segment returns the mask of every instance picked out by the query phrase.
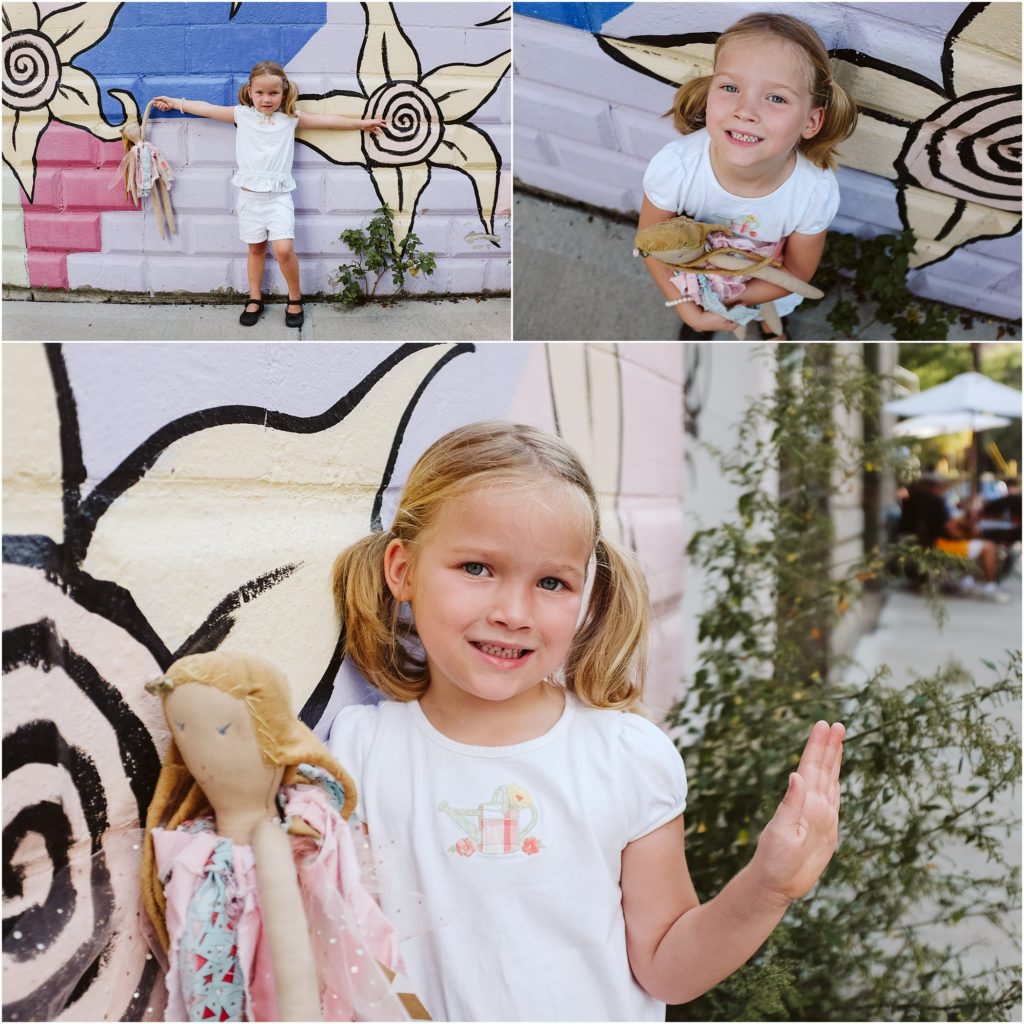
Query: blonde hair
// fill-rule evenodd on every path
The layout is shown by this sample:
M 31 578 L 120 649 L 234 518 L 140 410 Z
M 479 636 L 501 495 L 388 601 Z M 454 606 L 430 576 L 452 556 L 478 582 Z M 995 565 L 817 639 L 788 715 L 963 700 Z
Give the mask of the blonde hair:
M 298 765 L 307 764 L 326 769 L 343 787 L 345 796 L 341 814 L 347 819 L 355 808 L 357 797 L 354 781 L 311 731 L 293 715 L 290 687 L 284 674 L 271 663 L 247 654 L 216 651 L 186 656 L 173 663 L 161 678 L 146 684 L 146 689 L 162 698 L 182 685 L 202 685 L 212 687 L 246 703 L 264 762 L 285 768 L 282 786 L 299 782 Z M 156 870 L 152 831 L 159 826 L 170 831 L 186 821 L 212 814 L 212 808 L 198 783 L 193 778 L 172 737 L 148 808 L 141 874 L 144 905 L 165 950 L 170 947 L 166 923 L 166 899 Z
M 822 108 L 824 113 L 822 126 L 813 138 L 800 138 L 797 148 L 811 161 L 824 169 L 836 170 L 836 147 L 853 133 L 857 122 L 857 108 L 850 94 L 833 78 L 829 55 L 817 33 L 803 21 L 788 15 L 765 13 L 749 14 L 721 33 L 715 44 L 713 64 L 716 68 L 723 47 L 731 40 L 759 35 L 771 35 L 790 42 L 803 52 L 808 62 L 808 87 L 813 108 Z M 705 127 L 705 113 L 712 76 L 703 76 L 684 83 L 676 92 L 671 110 L 676 128 L 681 134 L 688 134 Z
M 417 652 L 415 627 L 391 593 L 384 575 L 384 554 L 391 540 L 402 540 L 414 561 L 417 540 L 433 525 L 447 502 L 482 487 L 523 485 L 544 476 L 578 490 L 585 499 L 596 566 L 590 599 L 583 621 L 572 638 L 563 669 L 564 686 L 592 707 L 626 709 L 638 704 L 643 694 L 649 602 L 646 581 L 635 557 L 602 536 L 597 498 L 591 481 L 577 454 L 562 440 L 530 426 L 493 421 L 470 424 L 446 434 L 426 450 L 410 472 L 390 531 L 368 535 L 344 550 L 335 562 L 333 579 L 337 607 L 343 624 L 345 653 L 369 681 L 387 697 L 404 702 L 420 698 L 430 685 L 426 660 Z
M 270 75 L 278 77 L 282 80 L 283 90 L 283 97 L 280 109 L 287 115 L 291 117 L 297 117 L 296 103 L 299 95 L 298 87 L 288 79 L 286 72 L 278 63 L 271 61 L 263 61 L 258 63 L 251 69 L 247 82 L 239 89 L 238 100 L 240 104 L 252 107 L 251 84 L 254 79 L 262 75 Z

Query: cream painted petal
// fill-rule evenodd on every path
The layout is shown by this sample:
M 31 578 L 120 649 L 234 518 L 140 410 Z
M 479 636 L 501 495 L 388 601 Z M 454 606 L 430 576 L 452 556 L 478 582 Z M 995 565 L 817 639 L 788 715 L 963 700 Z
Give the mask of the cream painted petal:
M 1008 85 L 1020 82 L 1021 52 L 1020 4 L 990 3 L 977 6 L 982 9 L 959 34 L 951 46 L 951 68 L 952 88 L 958 96 L 1000 85 Z
M 472 181 L 480 214 L 487 232 L 493 234 L 493 223 L 498 187 L 498 171 L 501 161 L 500 155 L 487 135 L 471 124 L 447 124 L 441 143 L 430 158 L 430 164 L 452 167 L 466 174 Z
M 714 43 L 688 43 L 678 46 L 658 46 L 652 43 L 642 43 L 597 35 L 598 44 L 613 56 L 617 54 L 627 63 L 639 71 L 669 84 L 678 85 L 695 77 L 710 74 L 713 66 Z
M 881 68 L 857 65 L 844 59 L 834 59 L 832 63 L 835 79 L 853 96 L 860 110 L 877 111 L 884 115 L 896 118 L 903 122 L 912 123 L 927 117 L 948 98 L 939 85 L 901 78 Z
M 98 85 L 89 73 L 71 66 L 62 68 L 61 80 L 56 93 L 50 103 L 50 109 L 55 119 L 72 126 L 84 129 L 103 141 L 120 141 L 123 121 L 114 127 L 106 122 L 101 111 Z M 126 108 L 126 120 L 138 119 L 138 108 L 133 98 L 125 91 L 112 92 Z
M 963 202 L 951 197 L 914 186 L 906 186 L 902 191 L 902 201 L 905 208 L 905 221 L 913 230 L 917 239 L 915 253 L 910 260 L 911 267 L 922 267 L 943 258 L 956 248 L 976 239 L 1010 234 L 1020 226 L 1020 213 L 990 208 L 977 203 Z M 943 233 L 943 238 L 937 240 L 935 236 Z
M 5 35 L 11 32 L 22 31 L 36 31 L 39 27 L 39 13 L 36 3 L 4 3 L 2 10 L 3 31 Z
M 427 162 L 403 167 L 375 165 L 371 167 L 371 173 L 377 193 L 383 204 L 388 204 L 394 213 L 394 227 L 396 244 L 400 246 L 411 229 L 417 203 L 421 193 L 430 180 L 430 169 Z
M 901 151 L 907 135 L 908 125 L 894 124 L 872 116 L 870 111 L 862 111 L 855 131 L 851 137 L 838 146 L 839 161 L 842 165 L 890 179 L 896 179 L 895 162 Z
M 300 707 L 327 669 L 339 637 L 331 589 L 331 566 L 342 547 L 367 533 L 384 470 L 400 442 L 399 426 L 418 393 L 457 347 L 440 345 L 413 351 L 384 368 L 355 406 L 339 422 L 337 408 L 324 416 L 334 418 L 320 430 L 303 432 L 275 428 L 266 422 L 220 424 L 201 429 L 169 444 L 139 481 L 115 498 L 99 521 L 82 566 L 95 578 L 115 581 L 129 591 L 145 618 L 173 653 L 199 630 L 213 633 L 212 612 L 230 595 L 236 595 L 218 619 L 225 629 L 224 649 L 246 650 L 273 660 L 287 673 Z
M 358 62 L 358 79 L 367 96 L 371 96 L 378 88 L 387 82 L 401 80 L 419 82 L 421 73 L 417 52 L 397 21 L 392 3 L 364 3 L 367 19 L 367 28 Z
M 61 451 L 61 426 L 53 380 L 44 346 L 35 344 L 3 345 L 3 440 L 2 452 L 4 489 L 3 504 L 4 533 L 8 535 L 42 535 L 58 543 L 63 543 L 63 461 Z
M 548 344 L 546 348 L 553 406 L 559 435 L 578 452 L 590 473 L 599 497 L 603 533 L 612 540 L 620 541 L 621 532 L 616 503 L 621 481 L 622 422 L 620 364 L 614 346 L 571 344 Z
M 50 109 L 45 108 L 29 111 L 4 111 L 3 124 L 3 158 L 14 173 L 31 203 L 33 197 L 35 176 L 35 155 L 39 139 L 51 120 Z
M 63 63 L 68 64 L 75 56 L 99 42 L 110 29 L 113 20 L 122 3 L 90 2 L 78 4 L 49 13 L 41 22 L 40 28 L 54 43 Z
M 420 84 L 436 101 L 447 123 L 467 118 L 483 105 L 496 90 L 501 79 L 509 69 L 511 62 L 511 52 L 507 51 L 480 65 L 452 64 L 439 67 L 425 76 Z
M 301 129 L 295 134 L 298 140 L 337 164 L 355 165 L 365 165 L 367 161 L 362 144 L 362 130 Z M 340 91 L 319 98 L 311 97 L 302 98 L 296 103 L 299 111 L 314 114 L 341 115 L 354 118 L 364 118 L 366 109 L 366 97 L 359 94 Z

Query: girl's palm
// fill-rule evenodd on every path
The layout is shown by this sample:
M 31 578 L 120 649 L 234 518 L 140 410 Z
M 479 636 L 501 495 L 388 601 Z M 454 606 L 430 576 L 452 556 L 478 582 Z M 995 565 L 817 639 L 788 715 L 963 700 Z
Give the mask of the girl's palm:
M 818 722 L 813 728 L 796 773 L 791 775 L 789 788 L 784 799 L 761 835 L 753 863 L 765 887 L 791 900 L 800 898 L 810 891 L 828 863 L 837 845 L 840 796 L 839 777 L 845 728 L 838 723 L 829 727 L 826 722 Z

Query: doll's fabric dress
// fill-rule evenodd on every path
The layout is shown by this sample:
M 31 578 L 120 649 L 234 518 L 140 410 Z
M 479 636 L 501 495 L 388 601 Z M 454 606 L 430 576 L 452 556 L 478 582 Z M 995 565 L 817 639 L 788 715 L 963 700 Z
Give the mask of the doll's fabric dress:
M 252 847 L 218 836 L 212 818 L 186 823 L 174 831 L 152 830 L 157 869 L 165 890 L 167 931 L 170 935 L 167 1020 L 277 1020 L 277 1001 L 269 943 L 264 933 Z M 300 818 L 322 837 L 291 836 L 298 878 L 320 979 L 323 1020 L 400 1020 L 409 1018 L 391 987 L 391 980 L 381 964 L 394 971 L 401 969 L 395 931 L 364 884 L 353 828 L 340 817 L 337 804 L 324 786 L 303 784 L 282 788 L 285 819 Z

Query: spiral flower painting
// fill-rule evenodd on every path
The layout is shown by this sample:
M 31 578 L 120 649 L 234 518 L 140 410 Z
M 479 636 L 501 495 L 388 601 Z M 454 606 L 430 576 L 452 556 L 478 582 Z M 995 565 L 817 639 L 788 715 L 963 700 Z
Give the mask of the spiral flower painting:
M 978 64 L 975 54 L 1002 52 L 999 40 L 1020 39 L 1018 4 L 968 4 L 948 33 L 940 62 L 941 82 L 884 62 L 864 52 L 842 49 L 832 52 L 835 77 L 855 96 L 861 116 L 855 134 L 840 147 L 840 164 L 895 180 L 897 205 L 903 225 L 913 229 L 918 242 L 910 265 L 921 268 L 949 256 L 954 250 L 973 241 L 1010 235 L 1020 230 L 1021 192 L 1021 160 L 1020 139 L 1021 93 L 1019 64 L 1005 63 L 1006 82 L 992 85 L 992 64 Z M 624 38 L 598 34 L 598 45 L 616 61 L 663 83 L 678 84 L 709 70 L 715 34 L 702 33 Z
M 53 119 L 88 132 L 108 142 L 120 140 L 120 125 L 111 125 L 102 117 L 98 84 L 92 75 L 70 63 L 76 56 L 96 45 L 108 33 L 122 4 L 97 2 L 56 10 L 42 18 L 36 3 L 9 3 L 3 5 L 3 157 L 31 201 L 35 184 L 35 157 L 40 138 Z M 110 93 L 124 105 L 126 121 L 138 119 L 138 107 L 131 95 L 119 89 Z

